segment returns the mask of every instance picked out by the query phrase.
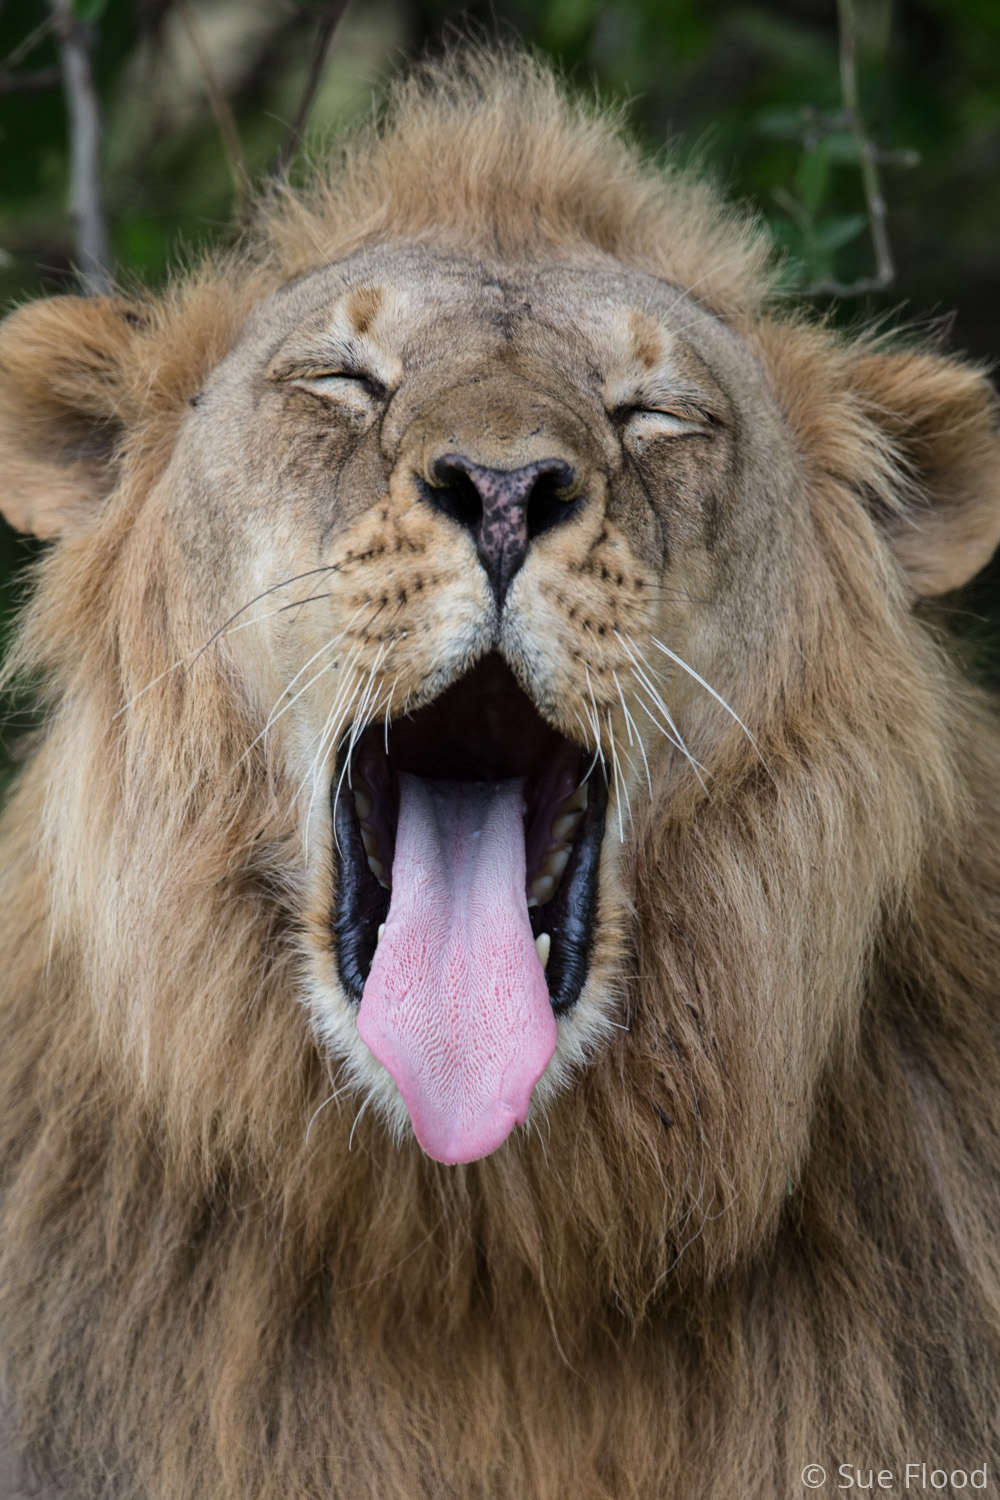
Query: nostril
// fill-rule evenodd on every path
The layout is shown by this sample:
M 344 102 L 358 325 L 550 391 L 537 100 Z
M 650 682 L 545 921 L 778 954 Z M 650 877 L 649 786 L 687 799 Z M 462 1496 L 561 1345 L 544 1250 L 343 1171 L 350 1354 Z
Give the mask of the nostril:
M 425 498 L 436 508 L 466 528 L 475 531 L 483 517 L 483 503 L 479 489 L 467 473 L 456 465 L 442 459 L 435 463 L 432 470 L 434 484 L 424 486 Z
M 546 531 L 568 520 L 578 508 L 579 500 L 575 473 L 570 464 L 560 462 L 550 464 L 536 479 L 527 497 L 526 508 L 528 540 L 532 540 Z

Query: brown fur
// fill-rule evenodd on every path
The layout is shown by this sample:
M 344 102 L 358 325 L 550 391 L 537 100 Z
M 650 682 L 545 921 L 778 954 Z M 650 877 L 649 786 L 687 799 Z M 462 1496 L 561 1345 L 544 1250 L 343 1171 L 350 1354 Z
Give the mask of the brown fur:
M 5 512 L 19 525 L 60 538 L 41 563 L 12 668 L 33 673 L 48 706 L 47 730 L 10 800 L 2 830 L 4 955 L 0 1148 L 5 1164 L 0 1297 L 14 1444 L 44 1495 L 162 1500 L 327 1496 L 797 1497 L 803 1466 L 962 1469 L 1000 1464 L 998 927 L 1000 919 L 1000 737 L 991 710 L 950 659 L 917 600 L 971 578 L 1000 532 L 995 402 L 978 372 L 931 354 L 890 353 L 773 312 L 762 243 L 703 183 L 643 166 L 606 120 L 570 103 L 534 64 L 468 55 L 401 85 L 386 124 L 357 139 L 306 195 L 278 194 L 242 251 L 135 305 L 58 299 L 17 312 L 0 332 L 0 436 Z M 563 317 L 577 280 L 609 273 L 636 305 L 611 331 L 644 377 L 676 338 L 674 418 L 697 425 L 715 403 L 719 432 L 659 447 L 640 473 L 669 504 L 666 550 L 626 466 L 570 529 L 539 541 L 517 597 L 523 637 L 544 643 L 534 682 L 545 713 L 569 735 L 599 707 L 602 751 L 623 756 L 605 848 L 599 930 L 578 1058 L 568 1054 L 527 1128 L 486 1160 L 452 1169 L 428 1160 L 370 1082 L 322 1042 L 303 990 L 337 984 L 329 953 L 330 874 L 304 847 L 291 713 L 258 736 L 320 628 L 306 605 L 240 633 L 219 630 L 258 591 L 247 569 L 263 517 L 286 578 L 326 559 L 337 570 L 294 596 L 325 595 L 355 654 L 296 709 L 370 676 L 382 713 L 428 694 L 461 619 L 480 618 L 481 587 L 447 525 L 414 507 L 408 474 L 453 430 L 480 444 L 484 462 L 533 461 L 524 403 L 540 408 L 593 487 L 618 439 L 595 404 Z M 491 371 L 483 349 L 508 349 L 488 396 L 409 375 L 377 448 L 363 398 L 313 441 L 315 360 L 306 333 L 330 273 L 361 246 L 382 279 L 428 299 L 456 255 L 486 270 L 453 335 L 429 322 L 413 345 L 441 347 L 448 370 Z M 618 694 L 625 636 L 684 647 L 753 736 L 683 672 L 669 675 L 670 709 L 701 770 L 646 724 L 644 773 Z M 392 370 L 391 300 L 365 283 L 347 306 L 353 329 Z M 512 284 L 544 298 L 555 271 L 552 346 L 523 343 Z M 644 304 L 650 279 L 692 291 L 659 313 Z M 467 321 L 499 289 L 495 318 Z

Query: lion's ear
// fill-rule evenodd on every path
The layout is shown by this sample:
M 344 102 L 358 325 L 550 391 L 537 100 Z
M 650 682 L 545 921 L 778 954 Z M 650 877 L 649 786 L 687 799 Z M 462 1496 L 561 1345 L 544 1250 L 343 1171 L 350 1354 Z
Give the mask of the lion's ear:
M 889 520 L 890 541 L 918 595 L 938 595 L 966 583 L 988 562 L 1000 541 L 1000 404 L 990 383 L 977 371 L 954 360 L 928 354 L 888 353 L 863 356 L 853 365 L 852 386 L 872 420 L 889 441 L 890 451 L 906 482 L 904 503 Z
M 126 370 L 130 351 L 142 320 L 131 306 L 112 298 L 83 298 L 64 296 L 33 303 L 12 314 L 0 326 L 0 509 L 13 527 L 47 539 L 80 528 L 114 486 L 114 454 L 122 428 Z

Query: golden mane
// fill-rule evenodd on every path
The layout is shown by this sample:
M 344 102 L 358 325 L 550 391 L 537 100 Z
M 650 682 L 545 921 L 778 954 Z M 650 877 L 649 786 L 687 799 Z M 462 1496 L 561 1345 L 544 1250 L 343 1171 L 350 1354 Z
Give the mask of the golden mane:
M 278 192 L 258 218 L 251 241 L 273 260 L 284 279 L 388 238 L 467 250 L 472 243 L 486 254 L 516 261 L 577 250 L 604 256 L 681 286 L 725 317 L 752 316 L 771 290 L 775 273 L 768 243 L 750 214 L 737 212 L 703 179 L 644 161 L 624 134 L 620 117 L 571 97 L 546 64 L 525 57 L 464 50 L 445 62 L 422 64 L 392 89 L 382 118 L 357 131 L 338 155 L 319 163 L 305 192 Z
M 770 254 L 757 228 L 697 179 L 645 164 L 608 115 L 573 101 L 540 63 L 467 51 L 398 84 L 382 122 L 363 129 L 299 191 L 277 190 L 238 249 L 202 264 L 162 295 L 91 305 L 64 298 L 13 314 L 0 333 L 0 436 L 7 514 L 60 540 L 41 561 L 10 669 L 40 681 L 48 716 L 0 827 L 0 893 L 8 931 L 2 984 L 0 1320 L 19 1444 L 51 1493 L 94 1497 L 505 1496 L 799 1496 L 803 1464 L 896 1470 L 914 1459 L 950 1473 L 1000 1463 L 1000 1348 L 998 959 L 1000 936 L 1000 733 L 987 698 L 967 683 L 917 597 L 962 582 L 990 555 L 997 533 L 995 402 L 979 372 L 931 354 L 893 354 L 772 311 Z M 329 1068 L 301 1003 L 303 933 L 327 931 L 328 911 L 303 876 L 287 770 L 259 733 L 259 713 L 214 611 L 211 556 L 192 582 L 163 480 L 190 405 L 266 299 L 351 253 L 384 244 L 429 245 L 515 264 L 621 265 L 681 288 L 750 347 L 806 480 L 800 507 L 780 514 L 811 566 L 773 581 L 774 640 L 731 642 L 741 725 L 719 710 L 706 737 L 711 797 L 694 771 L 638 804 L 608 909 L 622 917 L 601 958 L 614 967 L 622 1021 L 541 1123 L 485 1159 L 449 1169 L 392 1135 Z M 762 619 L 760 591 L 746 584 L 746 620 Z

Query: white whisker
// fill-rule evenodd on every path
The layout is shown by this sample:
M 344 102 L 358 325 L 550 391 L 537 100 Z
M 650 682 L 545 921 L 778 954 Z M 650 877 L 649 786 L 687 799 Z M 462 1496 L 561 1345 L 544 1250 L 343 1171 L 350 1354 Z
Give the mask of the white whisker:
M 398 673 L 387 693 L 386 701 L 384 725 L 384 736 L 385 752 L 388 757 L 389 751 L 389 740 L 390 710 L 393 696 L 399 679 Z
M 651 799 L 653 794 L 650 770 L 643 742 L 637 726 L 634 722 L 627 706 L 623 690 L 616 671 L 612 672 L 622 706 L 629 738 L 630 747 L 633 743 L 633 737 L 632 730 L 635 730 L 635 742 L 638 746 L 644 765 L 649 794 Z
M 354 1135 L 356 1128 L 369 1104 L 370 1100 L 366 1098 L 363 1102 L 355 1117 L 349 1137 L 348 1150 L 350 1152 L 352 1148 Z
M 628 806 L 628 816 L 631 823 L 631 808 L 627 790 L 620 768 L 614 734 L 610 709 L 606 709 L 606 715 L 615 784 L 615 798 L 619 829 L 620 842 L 624 843 L 624 829 L 622 809 L 623 794 Z
M 309 1121 L 304 1139 L 304 1144 L 308 1145 L 312 1127 L 319 1114 L 332 1102 L 336 1101 L 341 1094 L 345 1091 L 346 1086 L 335 1090 L 325 1099 L 321 1103 L 314 1112 Z
M 653 645 L 679 666 L 711 695 L 741 728 L 760 759 L 764 763 L 754 736 L 727 701 L 685 661 L 657 638 L 650 636 Z
M 637 691 L 635 695 L 636 701 L 658 729 L 689 761 L 704 789 L 709 790 L 701 774 L 705 769 L 690 752 L 662 696 L 653 680 L 653 669 L 631 637 L 615 632 L 633 663 L 632 672 L 637 681 L 645 688 L 668 727 L 663 726 Z M 647 671 L 640 665 L 640 658 Z
M 276 712 L 278 704 L 287 695 L 298 680 L 318 657 L 341 641 L 365 606 L 361 606 L 339 632 L 325 641 L 323 645 L 304 663 L 285 686 L 272 708 L 265 726 L 265 733 L 290 704 L 286 704 L 280 711 Z M 290 702 L 295 702 L 300 694 L 296 694 Z
M 601 740 L 601 733 L 599 712 L 593 685 L 586 662 L 583 665 L 586 678 L 590 701 L 593 712 L 592 717 L 585 703 L 584 707 L 591 721 L 597 755 L 599 760 L 606 785 L 608 784 L 607 768 Z
M 344 757 L 344 761 L 332 801 L 336 808 L 346 775 L 350 778 L 353 754 L 358 735 L 362 727 L 362 721 L 374 684 L 375 675 L 387 648 L 383 642 L 370 669 L 363 693 L 354 693 L 355 703 L 349 742 Z M 316 780 L 314 775 L 313 797 L 310 801 L 310 815 L 316 788 Z M 338 840 L 337 849 L 341 852 Z

